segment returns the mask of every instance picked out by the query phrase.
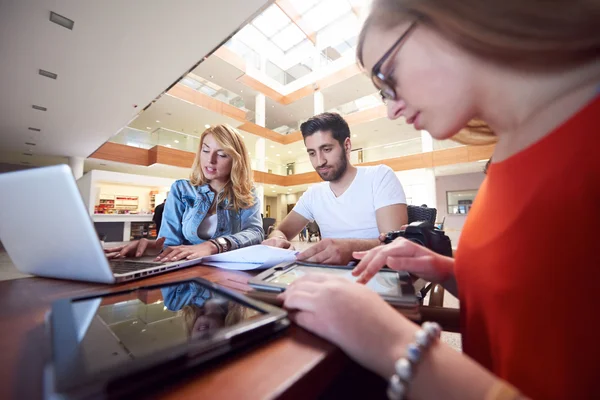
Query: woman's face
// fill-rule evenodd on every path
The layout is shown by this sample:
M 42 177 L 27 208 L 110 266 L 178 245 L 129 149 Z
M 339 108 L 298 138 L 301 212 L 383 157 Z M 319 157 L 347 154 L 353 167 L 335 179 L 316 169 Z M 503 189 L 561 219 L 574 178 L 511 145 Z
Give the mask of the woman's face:
M 396 100 L 387 100 L 388 116 L 392 120 L 402 116 L 418 130 L 427 130 L 436 139 L 445 139 L 452 136 L 465 126 L 476 114 L 473 78 L 473 57 L 446 40 L 434 31 L 418 23 L 414 29 L 399 43 L 380 69 L 396 92 Z M 412 23 L 408 22 L 386 31 L 372 25 L 366 35 L 363 50 L 363 63 L 369 74 L 382 57 L 409 28 Z
M 218 143 L 214 138 L 212 134 L 207 134 L 204 138 L 201 147 L 200 164 L 205 177 L 209 180 L 216 180 L 225 181 L 229 180 L 233 159 L 223 151 Z
M 207 334 L 224 326 L 227 307 L 227 302 L 216 301 L 213 299 L 208 299 L 198 314 L 197 318 L 194 323 L 191 334 L 192 338 L 202 338 Z

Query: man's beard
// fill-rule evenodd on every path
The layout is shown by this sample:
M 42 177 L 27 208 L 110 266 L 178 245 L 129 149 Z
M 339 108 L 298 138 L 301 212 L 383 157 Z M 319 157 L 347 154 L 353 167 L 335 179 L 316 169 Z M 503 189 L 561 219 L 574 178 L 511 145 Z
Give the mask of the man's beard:
M 347 160 L 346 153 L 342 151 L 342 154 L 338 161 L 336 165 L 329 166 L 331 169 L 327 175 L 323 175 L 317 168 L 317 172 L 323 181 L 335 182 L 339 180 L 343 175 L 346 172 L 348 163 Z

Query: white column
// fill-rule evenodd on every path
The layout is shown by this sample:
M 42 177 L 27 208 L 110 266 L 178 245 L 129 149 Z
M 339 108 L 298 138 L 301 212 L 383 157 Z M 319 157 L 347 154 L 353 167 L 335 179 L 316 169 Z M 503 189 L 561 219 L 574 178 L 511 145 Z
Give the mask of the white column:
M 260 171 L 265 172 L 267 171 L 266 164 L 266 140 L 260 136 L 256 143 L 254 151 L 255 160 L 254 169 Z M 264 94 L 260 93 L 256 95 L 255 102 L 255 123 L 260 126 L 265 127 L 266 123 L 266 99 Z M 261 203 L 261 212 L 265 214 L 264 188 L 264 184 L 255 184 L 257 196 Z
M 323 95 L 321 91 L 318 90 L 314 92 L 314 115 L 320 114 L 324 112 L 324 99 Z
M 427 193 L 427 206 L 431 208 L 437 208 L 437 197 L 435 173 L 433 168 L 424 168 L 423 180 Z M 422 152 L 429 152 L 433 151 L 433 138 L 427 131 L 421 130 Z M 442 211 L 438 210 L 438 215 Z
M 422 152 L 429 152 L 433 151 L 433 139 L 431 135 L 426 131 L 422 129 L 421 134 L 422 148 Z
M 82 177 L 83 176 L 84 166 L 84 158 L 82 157 L 69 157 L 68 162 L 69 166 L 72 170 L 74 176 L 76 180 Z

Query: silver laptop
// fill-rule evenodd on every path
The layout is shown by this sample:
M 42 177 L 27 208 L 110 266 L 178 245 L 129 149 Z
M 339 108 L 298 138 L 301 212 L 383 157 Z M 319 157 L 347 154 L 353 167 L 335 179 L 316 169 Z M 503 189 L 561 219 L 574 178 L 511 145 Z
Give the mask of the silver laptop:
M 160 263 L 137 259 L 107 260 L 90 216 L 83 202 L 70 169 L 67 165 L 54 166 L 0 174 L 0 239 L 13 263 L 21 272 L 46 277 L 105 283 L 114 283 L 132 280 L 199 263 L 200 260 L 185 260 L 169 263 Z

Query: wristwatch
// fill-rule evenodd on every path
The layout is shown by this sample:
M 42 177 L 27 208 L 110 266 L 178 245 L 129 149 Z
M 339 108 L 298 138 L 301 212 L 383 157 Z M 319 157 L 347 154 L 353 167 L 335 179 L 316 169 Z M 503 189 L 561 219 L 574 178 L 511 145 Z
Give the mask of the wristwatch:
M 215 239 L 214 238 L 213 242 L 217 247 L 219 251 L 219 253 L 223 253 L 229 251 L 231 247 L 230 243 L 227 239 L 220 237 Z

